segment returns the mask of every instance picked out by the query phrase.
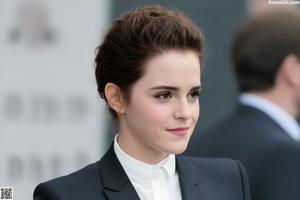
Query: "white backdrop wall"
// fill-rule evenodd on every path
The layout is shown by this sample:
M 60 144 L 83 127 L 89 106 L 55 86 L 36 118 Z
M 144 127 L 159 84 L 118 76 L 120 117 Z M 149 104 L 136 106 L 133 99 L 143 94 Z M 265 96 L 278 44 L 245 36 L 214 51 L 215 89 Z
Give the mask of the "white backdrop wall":
M 37 183 L 77 170 L 89 163 L 97 161 L 104 152 L 105 140 L 104 141 L 105 129 L 104 104 L 97 94 L 94 72 L 94 66 L 95 48 L 100 42 L 109 21 L 110 13 L 110 7 L 109 0 L 82 0 L 78 1 L 68 0 L 55 1 L 47 0 L 0 0 L 0 7 L 0 186 L 12 186 L 14 191 L 14 200 L 21 200 L 32 199 L 33 190 Z

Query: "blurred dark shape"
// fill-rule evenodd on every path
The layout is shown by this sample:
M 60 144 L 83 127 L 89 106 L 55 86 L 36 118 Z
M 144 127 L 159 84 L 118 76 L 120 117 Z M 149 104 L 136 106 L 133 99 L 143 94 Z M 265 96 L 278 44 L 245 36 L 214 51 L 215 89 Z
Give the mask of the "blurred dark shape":
M 23 103 L 21 98 L 20 95 L 16 94 L 8 94 L 4 99 L 4 119 L 11 120 L 16 120 L 20 119 L 24 108 L 23 107 Z
M 19 94 L 11 93 L 4 97 L 3 111 L 4 112 L 0 114 L 3 115 L 5 120 L 15 121 L 18 120 L 27 120 L 35 122 L 55 122 L 62 121 L 73 122 L 77 122 L 85 120 L 89 113 L 89 107 L 85 98 L 81 96 L 72 95 L 62 99 L 57 96 L 53 95 L 39 94 L 34 94 L 28 98 Z
M 56 42 L 57 38 L 57 34 L 51 29 L 49 21 L 49 16 L 47 7 L 44 5 L 42 1 L 34 0 L 27 0 L 20 3 L 17 11 L 16 20 L 16 25 L 12 29 L 9 35 L 10 41 L 13 43 L 20 43 L 30 47 L 39 46 Z
M 11 156 L 8 160 L 7 164 L 8 166 L 7 171 L 8 169 L 7 176 L 8 176 L 7 180 L 10 180 L 12 182 L 16 182 L 20 180 L 20 179 L 24 177 L 24 165 L 22 161 L 19 157 L 15 156 Z
M 82 121 L 87 115 L 88 111 L 88 107 L 84 98 L 79 96 L 72 96 L 67 99 L 66 109 L 67 113 L 67 119 L 70 121 L 75 121 L 73 122 Z

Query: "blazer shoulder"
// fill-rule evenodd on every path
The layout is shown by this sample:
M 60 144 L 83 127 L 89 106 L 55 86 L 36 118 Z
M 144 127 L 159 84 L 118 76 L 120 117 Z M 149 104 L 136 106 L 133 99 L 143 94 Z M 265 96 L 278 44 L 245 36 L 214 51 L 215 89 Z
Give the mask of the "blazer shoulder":
M 181 156 L 181 159 L 184 159 L 185 161 L 190 163 L 196 168 L 207 171 L 224 171 L 222 172 L 227 173 L 230 171 L 237 171 L 235 170 L 239 167 L 237 166 L 242 166 L 239 161 L 228 158 L 223 157 L 219 158 L 201 157 Z
M 242 196 L 244 200 L 250 200 L 250 191 L 248 177 L 247 173 L 243 165 L 239 161 L 228 158 L 202 158 L 196 157 L 182 156 L 182 159 L 186 160 L 186 162 L 190 163 L 193 167 L 195 169 L 203 176 L 209 181 L 212 186 L 217 188 L 220 185 L 226 186 L 225 189 L 238 193 Z
M 96 162 L 68 175 L 53 179 L 49 181 L 40 184 L 35 188 L 34 193 L 34 200 L 49 200 L 72 199 L 74 200 L 79 199 L 84 199 L 84 195 L 89 194 L 97 194 L 101 190 L 99 190 L 102 186 L 100 175 L 99 166 L 99 162 Z

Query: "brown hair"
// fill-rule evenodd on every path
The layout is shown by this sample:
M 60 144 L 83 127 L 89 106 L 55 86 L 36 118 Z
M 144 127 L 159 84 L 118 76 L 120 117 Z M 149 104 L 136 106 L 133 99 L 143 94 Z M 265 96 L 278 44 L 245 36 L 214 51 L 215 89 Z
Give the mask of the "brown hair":
M 202 62 L 202 52 L 204 39 L 200 31 L 194 23 L 186 16 L 181 11 L 171 10 L 158 6 L 146 6 L 129 12 L 117 19 L 113 21 L 111 26 L 98 50 L 95 60 L 96 65 L 95 72 L 98 87 L 98 91 L 101 97 L 107 101 L 104 92 L 105 85 L 110 82 L 116 84 L 123 92 L 127 102 L 129 101 L 130 91 L 131 87 L 137 80 L 143 76 L 143 66 L 146 61 L 152 57 L 158 54 L 171 49 L 180 50 L 193 50 L 199 55 L 200 63 Z M 109 109 L 115 119 L 117 116 L 115 111 L 110 108 Z
M 300 58 L 300 11 L 297 9 L 278 8 L 256 16 L 246 21 L 239 29 L 233 41 L 231 54 L 235 72 L 238 80 L 239 89 L 241 92 L 254 91 L 262 91 L 270 89 L 274 86 L 277 73 L 283 61 L 289 54 L 293 54 Z

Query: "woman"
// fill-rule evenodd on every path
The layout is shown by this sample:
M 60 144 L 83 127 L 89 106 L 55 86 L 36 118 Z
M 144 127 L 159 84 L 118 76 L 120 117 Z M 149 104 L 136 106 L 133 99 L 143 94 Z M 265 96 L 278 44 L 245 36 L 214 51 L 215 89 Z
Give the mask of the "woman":
M 114 139 L 114 143 L 100 161 L 90 165 L 72 174 L 40 184 L 34 192 L 34 199 L 84 200 L 105 199 L 114 200 L 159 200 L 225 199 L 235 200 L 250 199 L 246 174 L 243 168 L 238 162 L 227 159 L 211 159 L 189 158 L 175 155 L 182 153 L 186 148 L 199 116 L 199 107 L 198 96 L 201 89 L 201 65 L 202 61 L 203 37 L 198 28 L 181 12 L 170 10 L 157 6 L 136 9 L 129 12 L 120 18 L 114 21 L 98 51 L 96 58 L 96 76 L 99 94 L 106 102 L 112 115 L 119 125 L 119 130 Z

